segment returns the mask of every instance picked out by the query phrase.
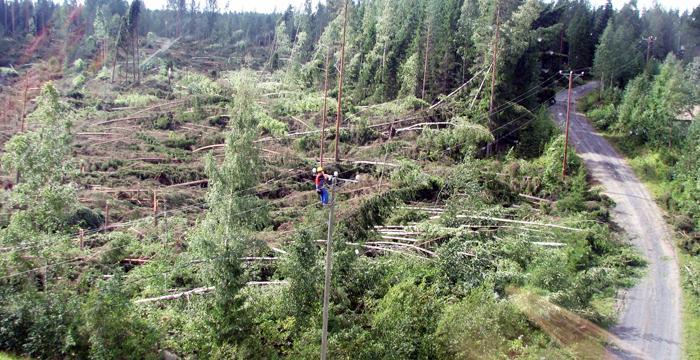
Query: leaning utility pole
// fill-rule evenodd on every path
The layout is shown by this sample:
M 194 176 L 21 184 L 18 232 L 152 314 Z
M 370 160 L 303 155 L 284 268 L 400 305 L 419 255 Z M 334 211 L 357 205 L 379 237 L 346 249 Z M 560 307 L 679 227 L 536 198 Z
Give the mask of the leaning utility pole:
M 572 93 L 573 77 L 574 74 L 573 71 L 569 71 L 568 78 L 568 87 L 567 110 L 566 115 L 565 136 L 564 153 L 563 157 L 562 170 L 562 178 L 566 178 L 567 166 L 567 161 L 568 149 L 569 137 L 570 117 L 571 97 Z M 583 75 L 583 71 L 582 73 L 575 75 L 578 77 Z M 564 74 L 561 70 L 559 74 Z
M 324 99 L 322 115 L 322 123 L 320 137 L 320 151 L 319 162 L 321 166 L 323 166 L 324 156 L 325 130 L 326 125 L 327 121 L 327 101 L 328 79 L 328 73 L 330 53 L 330 46 L 328 46 L 325 62 L 324 88 Z
M 495 39 L 493 45 L 493 53 L 492 62 L 491 91 L 489 105 L 489 110 L 488 123 L 489 129 L 492 125 L 493 121 L 493 113 L 494 101 L 495 87 L 497 68 L 497 61 L 499 40 L 500 20 L 500 8 L 498 2 L 496 4 L 496 18 Z M 488 142 L 486 150 L 487 156 L 491 154 L 492 143 Z
M 344 63 L 344 59 L 346 36 L 347 18 L 348 0 L 345 0 L 344 13 L 344 17 L 343 32 L 341 48 L 340 70 L 339 75 L 339 87 L 337 107 L 336 122 L 335 145 L 335 161 L 337 164 L 340 160 L 339 155 L 339 150 L 340 124 L 342 116 L 342 101 L 343 79 Z
M 329 308 L 329 297 L 331 277 L 332 259 L 332 238 L 335 212 L 334 211 L 336 198 L 335 197 L 335 190 L 337 182 L 337 172 L 332 180 L 332 184 L 330 198 L 330 205 L 328 225 L 326 245 L 325 264 L 325 278 L 324 283 L 323 306 L 322 338 L 321 347 L 321 360 L 326 360 L 328 355 L 328 330 Z

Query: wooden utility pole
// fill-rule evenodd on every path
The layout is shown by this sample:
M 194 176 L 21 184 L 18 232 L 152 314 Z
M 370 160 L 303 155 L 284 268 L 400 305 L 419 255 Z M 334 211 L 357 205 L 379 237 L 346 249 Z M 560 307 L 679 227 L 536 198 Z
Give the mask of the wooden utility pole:
M 493 119 L 493 111 L 494 103 L 495 87 L 497 68 L 498 47 L 499 43 L 500 19 L 500 8 L 498 2 L 496 5 L 496 24 L 494 41 L 493 46 L 493 53 L 492 62 L 491 87 L 491 91 L 489 104 L 489 108 L 488 125 L 490 129 L 492 127 Z M 492 143 L 488 142 L 486 150 L 487 156 L 491 154 Z
M 84 229 L 81 228 L 79 231 L 79 242 L 80 250 L 83 250 L 84 248 Z
M 29 83 L 29 73 L 28 71 L 25 75 L 25 85 L 23 95 L 23 104 L 21 116 L 21 132 L 25 132 L 25 118 L 26 114 L 27 102 Z
M 653 35 L 651 35 L 647 37 L 647 43 L 646 60 L 647 65 L 651 57 L 651 49 L 653 44 L 656 39 Z
M 152 205 L 153 212 L 154 226 L 156 226 L 158 225 L 158 221 L 157 216 L 158 206 L 157 191 L 155 190 L 153 190 L 153 194 Z
M 108 201 L 105 205 L 105 209 L 104 226 L 104 230 L 106 233 L 109 226 L 109 212 L 110 208 L 109 203 Z
M 119 42 L 121 35 L 122 30 L 123 22 L 124 21 L 120 20 L 120 25 L 115 39 L 114 56 L 112 67 L 111 82 L 112 83 L 114 83 L 116 66 L 117 64 L 117 60 L 119 52 Z
M 423 80 L 422 85 L 421 100 L 425 100 L 425 91 L 427 79 L 427 72 L 428 56 L 430 41 L 430 32 L 431 30 L 430 23 L 428 23 L 427 28 L 426 42 L 424 52 L 425 50 L 424 59 Z
M 320 137 L 320 151 L 319 162 L 322 167 L 323 165 L 324 154 L 325 136 L 325 129 L 327 122 L 327 103 L 328 81 L 328 73 L 330 53 L 330 45 L 327 50 L 325 62 L 324 87 L 324 99 L 322 115 L 322 123 Z
M 335 211 L 335 191 L 337 180 L 337 176 L 333 176 L 330 198 L 330 205 L 328 225 L 326 245 L 325 266 L 324 295 L 323 293 L 323 316 L 322 329 L 321 352 L 320 360 L 326 360 L 328 355 L 328 331 L 329 309 L 329 298 L 332 264 L 332 239 Z
M 339 87 L 337 107 L 336 121 L 335 144 L 335 161 L 336 163 L 340 162 L 339 151 L 340 124 L 342 117 L 342 96 L 343 84 L 344 60 L 345 46 L 346 36 L 347 18 L 348 0 L 345 0 L 344 11 L 344 17 L 343 32 L 341 48 L 340 70 L 339 75 Z
M 562 168 L 562 178 L 565 178 L 567 174 L 567 159 L 568 151 L 569 135 L 571 102 L 572 88 L 574 75 L 573 71 L 569 71 L 568 78 L 568 86 L 567 109 L 566 115 L 565 134 L 565 139 L 563 159 Z M 576 75 L 577 77 L 583 75 L 583 71 L 582 73 Z M 561 70 L 559 74 L 562 74 Z

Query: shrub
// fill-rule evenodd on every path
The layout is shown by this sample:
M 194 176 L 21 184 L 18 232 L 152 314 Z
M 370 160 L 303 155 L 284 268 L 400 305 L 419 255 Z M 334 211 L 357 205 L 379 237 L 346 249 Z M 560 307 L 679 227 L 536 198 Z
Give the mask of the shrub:
M 102 67 L 99 71 L 96 76 L 97 79 L 102 80 L 107 80 L 111 78 L 111 70 L 106 67 Z
M 76 73 L 80 73 L 84 70 L 85 66 L 85 62 L 81 59 L 79 58 L 75 60 L 73 64 L 73 69 Z
M 539 158 L 544 167 L 543 176 L 544 184 L 547 189 L 554 192 L 562 190 L 566 185 L 562 177 L 562 167 L 564 140 L 564 135 L 558 135 L 548 146 L 543 156 Z M 572 178 L 581 171 L 583 164 L 581 160 L 575 153 L 573 148 L 570 144 L 567 155 L 567 179 Z
M 319 141 L 319 137 L 315 134 L 307 134 L 297 139 L 295 143 L 295 148 L 302 151 L 307 151 L 315 149 L 318 149 L 320 145 Z
M 86 82 L 86 78 L 83 74 L 79 74 L 72 80 L 72 84 L 74 88 L 78 88 L 82 87 L 85 83 Z
M 188 150 L 191 150 L 192 146 L 196 143 L 196 140 L 189 138 L 185 135 L 170 131 L 168 134 L 168 138 L 162 142 L 164 146 L 172 148 L 176 148 Z
M 455 124 L 454 127 L 440 130 L 428 129 L 424 129 L 417 141 L 417 144 L 423 157 L 433 160 L 437 160 L 445 155 L 448 155 L 456 159 L 460 159 L 467 155 L 472 155 L 478 145 L 494 140 L 492 134 L 483 126 L 469 122 L 467 118 L 456 118 L 452 120 Z
M 589 119 L 593 122 L 596 127 L 603 130 L 607 130 L 608 128 L 612 127 L 616 120 L 618 115 L 617 110 L 613 104 L 607 104 L 605 106 L 591 110 L 586 114 Z
M 161 116 L 154 120 L 153 122 L 153 126 L 155 129 L 164 130 L 174 130 L 175 128 L 175 124 L 176 124 L 172 113 L 168 113 L 167 115 Z
M 207 77 L 199 73 L 188 73 L 178 82 L 181 87 L 183 87 L 188 94 L 194 95 L 213 96 L 221 94 L 222 90 L 220 85 Z
M 287 130 L 287 125 L 284 123 L 271 117 L 262 111 L 257 111 L 256 115 L 259 119 L 257 128 L 265 134 L 269 134 L 275 137 L 280 137 L 285 135 Z
M 420 167 L 415 163 L 409 160 L 402 160 L 398 162 L 400 166 L 393 171 L 391 175 L 391 180 L 397 188 L 411 187 L 425 185 L 427 187 L 431 179 L 429 175 L 422 172 Z
M 78 329 L 80 318 L 80 304 L 77 297 L 73 293 L 63 292 L 42 292 L 26 291 L 22 293 L 12 294 L 6 288 L 0 296 L 0 301 L 3 305 L 0 309 L 0 349 L 37 358 L 81 358 L 86 349 L 85 339 Z
M 423 282 L 416 283 L 418 279 L 407 279 L 391 288 L 378 304 L 372 319 L 372 325 L 377 333 L 382 344 L 384 353 L 383 357 L 402 359 L 417 358 L 426 358 L 435 353 L 434 344 L 431 335 L 434 331 L 443 305 L 437 293 L 437 288 Z
M 132 93 L 133 94 L 121 94 L 114 100 L 114 104 L 120 106 L 127 106 L 132 107 L 141 106 L 145 106 L 157 101 L 159 101 L 157 97 L 153 95 L 149 95 Z
M 104 222 L 104 218 L 102 215 L 95 212 L 90 209 L 85 207 L 82 207 L 75 210 L 68 222 L 69 225 L 74 225 L 84 229 L 97 229 L 102 226 Z
M 493 290 L 485 286 L 471 290 L 465 298 L 456 303 L 446 306 L 438 323 L 435 335 L 437 346 L 437 358 L 457 359 L 506 358 L 512 341 L 527 335 L 531 332 L 523 315 L 505 300 L 498 300 Z
M 116 277 L 106 282 L 101 282 L 91 292 L 84 307 L 84 315 L 85 321 L 84 332 L 89 334 L 90 352 L 90 357 L 94 359 L 125 359 L 129 358 L 152 359 L 157 358 L 156 345 L 157 335 L 155 331 L 135 310 L 130 300 L 121 287 L 120 278 Z
M 292 97 L 284 97 L 275 102 L 272 108 L 272 114 L 278 116 L 282 116 L 297 115 L 305 113 L 313 112 L 315 113 L 321 111 L 323 104 L 323 97 L 316 93 L 311 93 L 296 98 Z M 334 111 L 333 103 L 333 99 L 328 98 L 327 103 L 327 108 L 329 112 Z

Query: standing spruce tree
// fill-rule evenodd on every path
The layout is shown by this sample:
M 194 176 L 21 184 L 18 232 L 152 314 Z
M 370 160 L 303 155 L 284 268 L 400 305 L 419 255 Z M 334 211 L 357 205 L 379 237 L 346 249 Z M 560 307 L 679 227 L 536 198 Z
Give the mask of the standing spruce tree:
M 607 83 L 623 86 L 641 70 L 644 62 L 643 51 L 640 46 L 641 24 L 637 7 L 633 3 L 625 5 L 617 15 L 609 21 L 596 50 L 593 69 L 598 76 Z
M 217 164 L 213 156 L 207 157 L 205 163 L 206 172 L 209 179 L 209 190 L 206 197 L 208 209 L 204 219 L 195 229 L 192 241 L 193 252 L 202 257 L 214 259 L 204 272 L 204 281 L 214 283 L 216 288 L 216 299 L 212 308 L 211 326 L 212 334 L 219 345 L 240 343 L 247 336 L 250 325 L 250 319 L 243 306 L 245 299 L 240 291 L 245 284 L 245 280 L 240 258 L 255 245 L 251 237 L 252 232 L 261 229 L 267 222 L 267 210 L 263 201 L 256 197 L 251 188 L 256 185 L 261 164 L 259 150 L 253 142 L 257 136 L 258 120 L 255 113 L 254 75 L 247 72 L 232 80 L 234 90 L 230 109 L 231 113 L 230 127 L 226 135 L 225 157 L 221 164 Z
M 594 51 L 595 42 L 593 30 L 594 22 L 594 17 L 589 8 L 587 3 L 576 3 L 570 20 L 566 29 L 566 37 L 568 44 L 569 69 L 580 69 L 585 68 L 591 65 Z

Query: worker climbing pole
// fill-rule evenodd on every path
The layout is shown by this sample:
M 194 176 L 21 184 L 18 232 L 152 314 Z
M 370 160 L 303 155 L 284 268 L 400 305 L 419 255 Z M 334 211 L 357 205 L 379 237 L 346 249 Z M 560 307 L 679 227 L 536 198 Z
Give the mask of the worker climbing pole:
M 327 187 L 328 182 L 333 182 L 333 176 L 326 175 L 323 168 L 324 167 L 320 166 L 312 170 L 315 176 L 315 188 L 321 202 L 322 206 L 328 205 L 329 201 L 329 195 Z

